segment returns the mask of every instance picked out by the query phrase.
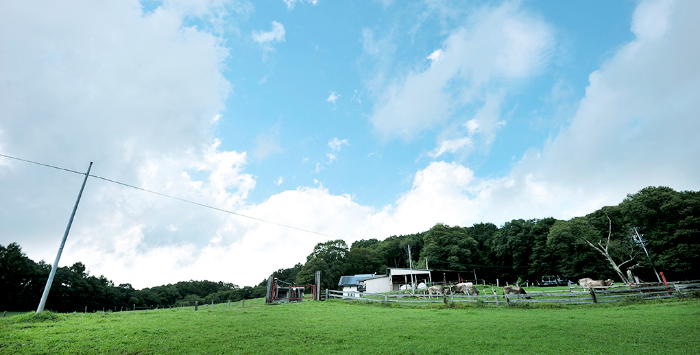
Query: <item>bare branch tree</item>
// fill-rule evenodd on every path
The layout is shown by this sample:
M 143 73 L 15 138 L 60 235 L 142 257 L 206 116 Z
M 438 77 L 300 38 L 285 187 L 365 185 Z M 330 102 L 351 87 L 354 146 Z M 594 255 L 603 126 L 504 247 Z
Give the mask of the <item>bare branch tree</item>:
M 587 244 L 604 256 L 611 266 L 614 271 L 616 272 L 623 283 L 628 284 L 633 280 L 628 280 L 621 270 L 622 266 L 634 260 L 640 250 L 635 250 L 633 243 L 627 248 L 626 258 L 627 260 L 618 264 L 613 258 L 610 253 L 610 249 L 612 232 L 612 221 L 606 213 L 606 216 L 609 222 L 609 232 L 604 246 L 602 240 L 599 240 L 597 244 L 594 244 L 586 238 L 582 238 Z

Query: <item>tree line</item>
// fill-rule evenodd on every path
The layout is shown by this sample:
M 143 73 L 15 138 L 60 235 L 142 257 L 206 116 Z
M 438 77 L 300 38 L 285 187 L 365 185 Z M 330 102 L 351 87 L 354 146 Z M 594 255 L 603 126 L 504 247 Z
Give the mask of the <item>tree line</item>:
M 58 267 L 45 308 L 52 311 L 65 312 L 84 311 L 86 306 L 88 311 L 109 310 L 113 311 L 195 305 L 195 300 L 201 304 L 215 302 L 238 301 L 243 299 L 265 297 L 266 285 L 255 287 L 247 286 L 243 287 L 230 283 L 207 281 L 186 281 L 138 290 L 128 283 L 116 285 L 105 277 L 90 275 L 83 263 L 78 262 L 70 266 Z M 35 262 L 26 256 L 16 242 L 5 246 L 0 245 L 0 300 L 6 310 L 30 310 L 37 308 L 52 266 L 43 261 Z
M 465 227 L 437 224 L 425 232 L 378 239 L 359 240 L 350 245 L 339 239 L 317 244 L 303 263 L 275 271 L 273 275 L 281 280 L 299 285 L 313 284 L 315 270 L 322 270 L 322 288 L 337 289 L 340 276 L 359 274 L 385 274 L 388 267 L 408 268 L 409 264 L 407 245 L 411 247 L 411 262 L 414 268 L 425 268 L 436 269 L 474 271 L 480 278 L 494 283 L 497 278 L 503 281 L 538 281 L 550 274 L 573 280 L 584 277 L 599 279 L 610 278 L 620 282 L 620 276 L 611 265 L 611 261 L 624 270 L 633 266 L 635 275 L 646 281 L 655 281 L 653 267 L 662 272 L 671 280 L 700 279 L 700 192 L 686 191 L 677 192 L 667 187 L 648 187 L 628 196 L 617 206 L 607 206 L 585 216 L 562 221 L 551 217 L 529 220 L 515 219 L 498 226 L 491 223 L 480 223 Z M 200 304 L 264 297 L 268 279 L 255 286 L 240 287 L 230 283 L 206 281 L 188 281 L 137 290 L 129 284 L 115 285 L 105 277 L 89 275 L 84 264 L 78 262 L 69 267 L 61 267 L 57 271 L 46 308 L 63 312 L 82 311 L 86 305 L 89 310 L 145 308 Z M 37 306 L 51 267 L 43 261 L 34 262 L 23 254 L 18 244 L 12 243 L 5 247 L 0 245 L 0 297 L 9 310 L 29 310 Z M 643 237 L 649 258 L 634 239 L 635 230 Z M 607 257 L 591 246 L 600 243 L 606 247 Z
M 496 279 L 513 282 L 539 281 L 548 276 L 557 276 L 574 281 L 584 277 L 599 279 L 611 278 L 619 282 L 626 282 L 626 273 L 618 274 L 610 262 L 622 269 L 633 268 L 635 275 L 646 281 L 657 281 L 653 271 L 654 266 L 670 280 L 700 279 L 700 192 L 686 191 L 679 192 L 667 187 L 647 187 L 634 194 L 629 194 L 619 205 L 603 207 L 583 217 L 561 220 L 549 217 L 529 220 L 515 219 L 505 223 L 499 227 L 491 223 L 480 223 L 465 227 L 437 224 L 425 232 L 389 237 L 382 241 L 374 239 L 356 241 L 349 246 L 341 239 L 317 244 L 304 265 L 298 265 L 279 274 L 278 278 L 299 284 L 312 284 L 315 270 L 323 270 L 322 288 L 337 289 L 340 276 L 372 273 L 385 274 L 388 267 L 409 268 L 409 259 L 407 246 L 411 245 L 413 268 L 425 268 L 436 269 L 474 271 L 479 278 L 494 283 Z M 634 237 L 635 231 L 641 236 L 649 253 L 649 258 Z M 607 257 L 588 243 L 606 246 Z

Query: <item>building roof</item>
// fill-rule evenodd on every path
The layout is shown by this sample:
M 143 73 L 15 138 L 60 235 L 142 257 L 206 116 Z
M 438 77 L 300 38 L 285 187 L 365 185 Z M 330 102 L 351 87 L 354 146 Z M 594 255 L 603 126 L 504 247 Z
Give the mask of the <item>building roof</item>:
M 393 276 L 400 275 L 408 275 L 412 274 L 416 275 L 425 274 L 430 274 L 431 270 L 423 269 L 419 269 L 397 268 L 387 268 L 387 272 L 388 274 Z
M 341 276 L 340 280 L 338 284 L 340 286 L 355 286 L 359 285 L 359 282 L 366 280 L 364 279 L 370 278 L 375 276 L 375 274 L 358 274 L 360 275 L 348 276 Z

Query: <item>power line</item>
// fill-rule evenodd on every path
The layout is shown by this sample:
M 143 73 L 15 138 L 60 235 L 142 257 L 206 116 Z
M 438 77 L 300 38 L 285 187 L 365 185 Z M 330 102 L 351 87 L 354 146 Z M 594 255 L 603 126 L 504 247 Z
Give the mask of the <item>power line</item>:
M 283 227 L 296 230 L 328 237 L 332 238 L 336 238 L 336 237 L 326 234 L 300 228 L 279 223 L 254 217 L 223 209 L 207 205 L 184 199 L 172 196 L 124 183 L 95 175 L 89 174 L 88 176 L 124 186 L 161 196 L 173 199 L 203 207 L 227 213 L 246 218 Z M 85 173 L 84 173 L 73 170 L 33 161 L 10 156 L 1 153 L 0 156 L 25 162 L 69 172 L 85 176 Z

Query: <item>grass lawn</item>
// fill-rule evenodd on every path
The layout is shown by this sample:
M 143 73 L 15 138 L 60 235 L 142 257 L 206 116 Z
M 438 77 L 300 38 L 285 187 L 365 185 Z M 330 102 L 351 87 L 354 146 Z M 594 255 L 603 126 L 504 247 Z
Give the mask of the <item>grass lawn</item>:
M 192 307 L 180 309 L 110 313 L 21 315 L 3 319 L 0 323 L 0 353 L 56 354 L 65 353 L 153 354 L 170 353 L 197 354 L 306 354 L 311 353 L 430 354 L 494 353 L 501 354 L 632 354 L 658 353 L 663 354 L 700 354 L 700 301 L 696 299 L 617 304 L 535 307 L 494 307 L 471 305 L 458 308 L 447 308 L 443 305 L 423 306 L 418 307 L 371 305 L 341 301 L 311 302 L 267 306 L 260 300 L 247 300 L 244 309 L 238 304 L 205 307 L 195 313 Z

